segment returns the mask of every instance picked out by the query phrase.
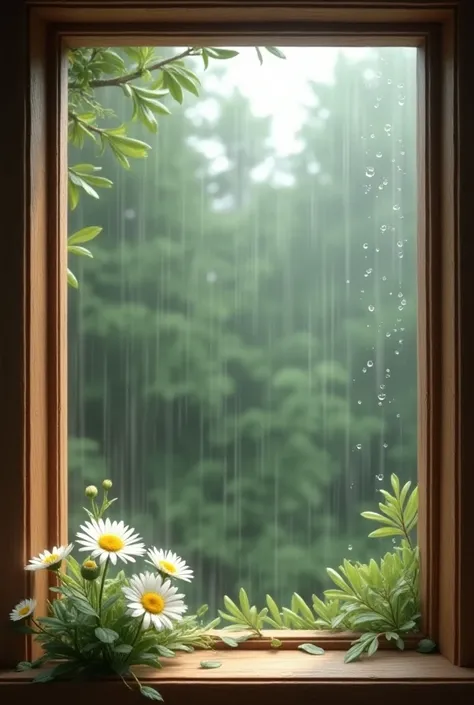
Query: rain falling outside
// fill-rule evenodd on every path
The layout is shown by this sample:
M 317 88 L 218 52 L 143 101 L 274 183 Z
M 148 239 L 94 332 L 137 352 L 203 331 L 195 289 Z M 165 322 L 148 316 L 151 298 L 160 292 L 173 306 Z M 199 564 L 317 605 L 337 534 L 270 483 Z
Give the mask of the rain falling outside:
M 117 500 L 110 515 L 131 524 L 150 544 L 177 552 L 194 569 L 195 580 L 184 590 L 191 610 L 206 602 L 214 615 L 225 594 L 233 596 L 244 586 L 255 603 L 264 603 L 266 593 L 287 602 L 295 590 L 306 599 L 330 586 L 325 566 L 337 568 L 343 558 L 365 561 L 392 549 L 399 539 L 373 540 L 361 513 L 381 501 L 380 489 L 390 489 L 390 475 L 417 482 L 416 219 L 416 50 L 411 48 L 285 48 L 285 60 L 266 52 L 261 65 L 254 47 L 244 47 L 231 59 L 210 61 L 206 70 L 201 58 L 187 57 L 185 64 L 200 78 L 199 97 L 185 90 L 182 105 L 169 94 L 160 98 L 171 114 L 157 115 L 159 129 L 155 135 L 138 121 L 129 123 L 128 134 L 151 145 L 147 159 L 131 159 L 129 170 L 107 148 L 102 155 L 89 139 L 80 150 L 70 145 L 69 164 L 97 164 L 114 187 L 100 190 L 99 199 L 83 195 L 69 217 L 69 233 L 93 224 L 104 228 L 89 246 L 93 256 L 69 258 L 79 288 L 69 288 L 68 336 L 69 492 L 71 533 L 83 519 L 84 487 L 110 477 Z M 96 89 L 95 99 L 116 114 L 109 126 L 131 121 L 131 99 L 120 86 L 108 85 Z M 160 56 L 175 56 L 182 48 L 158 48 Z M 132 65 L 126 51 L 116 50 Z

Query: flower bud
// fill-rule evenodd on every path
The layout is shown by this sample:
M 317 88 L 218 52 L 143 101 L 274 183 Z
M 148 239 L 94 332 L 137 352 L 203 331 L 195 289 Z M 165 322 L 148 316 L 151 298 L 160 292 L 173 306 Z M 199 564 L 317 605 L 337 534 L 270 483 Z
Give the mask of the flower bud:
M 86 487 L 85 492 L 86 497 L 93 498 L 95 498 L 98 494 L 98 490 L 96 486 L 92 485 Z
M 99 576 L 100 572 L 100 568 L 94 560 L 89 559 L 89 560 L 84 561 L 81 567 L 81 574 L 84 579 L 90 581 L 94 580 Z
M 104 481 L 103 479 L 102 486 L 105 491 L 106 489 L 106 491 L 111 489 L 112 487 L 112 481 L 109 479 L 105 479 Z

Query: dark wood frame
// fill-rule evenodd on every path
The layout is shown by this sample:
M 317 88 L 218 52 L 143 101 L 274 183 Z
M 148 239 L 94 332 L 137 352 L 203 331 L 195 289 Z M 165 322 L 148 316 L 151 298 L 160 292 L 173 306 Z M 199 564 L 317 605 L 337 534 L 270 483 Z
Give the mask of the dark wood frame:
M 442 655 L 423 660 L 418 654 L 383 653 L 369 665 L 342 666 L 336 651 L 327 676 L 323 667 L 308 667 L 307 656 L 285 652 L 294 677 L 281 675 L 276 655 L 263 651 L 239 673 L 247 651 L 222 654 L 234 678 L 219 672 L 197 671 L 195 676 L 186 675 L 185 661 L 151 677 L 159 681 L 168 702 L 178 702 L 191 685 L 208 702 L 244 697 L 251 692 L 274 703 L 288 701 L 291 685 L 301 688 L 293 698 L 310 698 L 312 693 L 359 702 L 367 699 L 367 687 L 390 703 L 393 692 L 429 695 L 430 701 L 474 702 L 474 671 L 456 667 L 474 667 L 474 560 L 474 522 L 470 514 L 470 497 L 474 495 L 474 455 L 470 441 L 470 408 L 474 390 L 474 338 L 469 325 L 474 298 L 470 267 L 474 259 L 473 171 L 474 157 L 474 111 L 469 64 L 473 64 L 474 52 L 469 33 L 474 24 L 474 0 L 431 2 L 427 0 L 334 0 L 301 2 L 209 0 L 142 1 L 104 0 L 10 0 L 1 25 L 4 70 L 8 72 L 8 109 L 2 110 L 1 150 L 5 165 L 2 180 L 4 230 L 9 253 L 1 260 L 0 304 L 4 333 L 0 355 L 3 408 L 1 428 L 4 467 L 4 505 L 0 514 L 0 537 L 8 539 L 0 593 L 1 630 L 0 665 L 8 668 L 33 653 L 29 640 L 11 635 L 5 618 L 14 603 L 30 593 L 31 576 L 22 569 L 29 555 L 66 537 L 65 322 L 66 304 L 64 213 L 66 147 L 65 130 L 60 129 L 66 112 L 66 69 L 63 56 L 64 43 L 140 43 L 176 40 L 211 43 L 309 43 L 317 36 L 318 43 L 420 43 L 425 63 L 420 72 L 423 93 L 420 100 L 420 189 L 420 405 L 420 540 L 423 564 L 424 631 L 438 641 Z M 17 703 L 27 681 L 25 675 L 0 674 L 0 695 L 10 693 Z M 346 648 L 351 636 L 319 634 L 318 641 L 329 648 Z M 99 691 L 118 692 L 113 682 L 93 686 Z M 47 592 L 46 576 L 37 595 L 44 604 Z M 284 643 L 289 650 L 299 641 L 295 634 Z M 71 700 L 73 688 L 63 685 Z

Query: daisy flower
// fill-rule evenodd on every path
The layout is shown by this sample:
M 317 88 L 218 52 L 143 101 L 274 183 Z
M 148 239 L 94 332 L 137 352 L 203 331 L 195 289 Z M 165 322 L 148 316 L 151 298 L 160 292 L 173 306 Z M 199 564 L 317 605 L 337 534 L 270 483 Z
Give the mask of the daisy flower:
M 148 560 L 146 562 L 153 566 L 159 571 L 169 576 L 189 582 L 193 579 L 193 572 L 187 565 L 184 560 L 175 553 L 161 549 L 157 549 L 154 547 L 147 551 Z
M 29 565 L 25 566 L 25 570 L 30 570 L 34 571 L 48 569 L 57 569 L 62 561 L 70 554 L 73 548 L 73 544 L 72 543 L 66 546 L 60 546 L 58 547 L 54 546 L 51 552 L 47 550 L 37 556 L 29 560 Z
M 88 521 L 80 527 L 82 532 L 77 533 L 77 543 L 82 544 L 80 551 L 86 551 L 94 558 L 99 558 L 99 563 L 104 563 L 108 557 L 115 566 L 118 557 L 124 562 L 135 562 L 135 556 L 142 556 L 145 552 L 144 543 L 138 542 L 142 539 L 133 529 L 125 525 L 123 521 L 111 521 L 108 517 L 105 521 L 101 519 Z
M 16 605 L 13 609 L 10 614 L 10 619 L 13 621 L 19 621 L 24 619 L 30 616 L 34 612 L 36 605 L 36 600 L 29 598 L 23 600 Z
M 178 588 L 172 586 L 170 580 L 163 580 L 160 575 L 146 572 L 131 577 L 129 586 L 121 588 L 126 598 L 128 611 L 131 616 L 143 619 L 143 628 L 147 629 L 151 626 L 158 630 L 171 629 L 174 622 L 180 621 L 187 608 L 182 599 L 185 595 L 177 594 Z

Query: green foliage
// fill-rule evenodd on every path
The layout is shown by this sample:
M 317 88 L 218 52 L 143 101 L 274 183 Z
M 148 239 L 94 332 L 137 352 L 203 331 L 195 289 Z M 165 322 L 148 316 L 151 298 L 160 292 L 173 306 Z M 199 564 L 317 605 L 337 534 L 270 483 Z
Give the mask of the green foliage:
M 70 50 L 69 57 L 68 108 L 68 138 L 71 145 L 81 150 L 89 139 L 98 146 L 101 156 L 108 148 L 123 169 L 130 169 L 130 159 L 142 159 L 147 157 L 151 146 L 143 141 L 128 136 L 128 123 L 112 127 L 99 124 L 118 118 L 113 110 L 104 106 L 96 97 L 97 90 L 109 86 L 119 87 L 132 104 L 131 123 L 138 121 L 154 134 L 158 132 L 158 116 L 170 116 L 171 110 L 159 99 L 168 96 L 179 104 L 183 103 L 184 91 L 199 97 L 200 80 L 185 64 L 185 59 L 201 56 L 206 69 L 210 58 L 219 60 L 232 58 L 238 55 L 237 51 L 225 49 L 189 47 L 175 56 L 161 58 L 154 47 L 133 47 L 120 50 L 109 48 L 82 48 Z M 68 198 L 70 210 L 74 210 L 78 205 L 81 191 L 94 198 L 100 198 L 95 188 L 110 188 L 114 183 L 109 179 L 96 174 L 102 168 L 91 164 L 77 164 L 68 168 Z M 74 274 L 68 269 L 68 284 L 78 289 L 78 281 Z M 283 59 L 285 54 L 275 47 L 267 47 L 269 52 Z M 70 254 L 86 254 L 69 249 Z
M 404 535 L 399 547 L 385 554 L 378 563 L 373 559 L 367 564 L 345 560 L 338 571 L 328 567 L 327 572 L 336 587 L 325 591 L 323 600 L 313 594 L 312 610 L 296 592 L 292 595 L 291 608 L 284 607 L 280 609 L 271 596 L 267 595 L 267 608 L 258 613 L 257 607 L 250 607 L 247 593 L 241 588 L 239 595 L 240 610 L 227 595 L 223 600 L 227 611 L 219 611 L 221 618 L 234 624 L 236 629 L 251 629 L 251 636 L 262 637 L 261 630 L 266 624 L 275 629 L 323 629 L 362 632 L 360 637 L 354 642 L 344 658 L 347 663 L 358 659 L 363 653 L 371 657 L 377 650 L 381 639 L 385 639 L 403 651 L 405 635 L 418 631 L 420 626 L 419 551 L 417 546 L 413 547 L 410 534 L 416 527 L 418 507 L 418 493 L 416 488 L 410 493 L 411 482 L 406 483 L 401 490 L 398 477 L 392 473 L 391 480 L 393 494 L 381 489 L 385 501 L 379 504 L 381 515 L 363 511 L 362 517 L 386 523 L 385 517 L 389 518 L 391 535 Z M 323 653 L 322 649 L 312 644 L 303 644 L 298 648 L 309 653 Z M 418 649 L 426 654 L 436 647 L 428 640 L 422 640 Z M 372 536 L 385 537 L 386 534 L 372 532 Z

